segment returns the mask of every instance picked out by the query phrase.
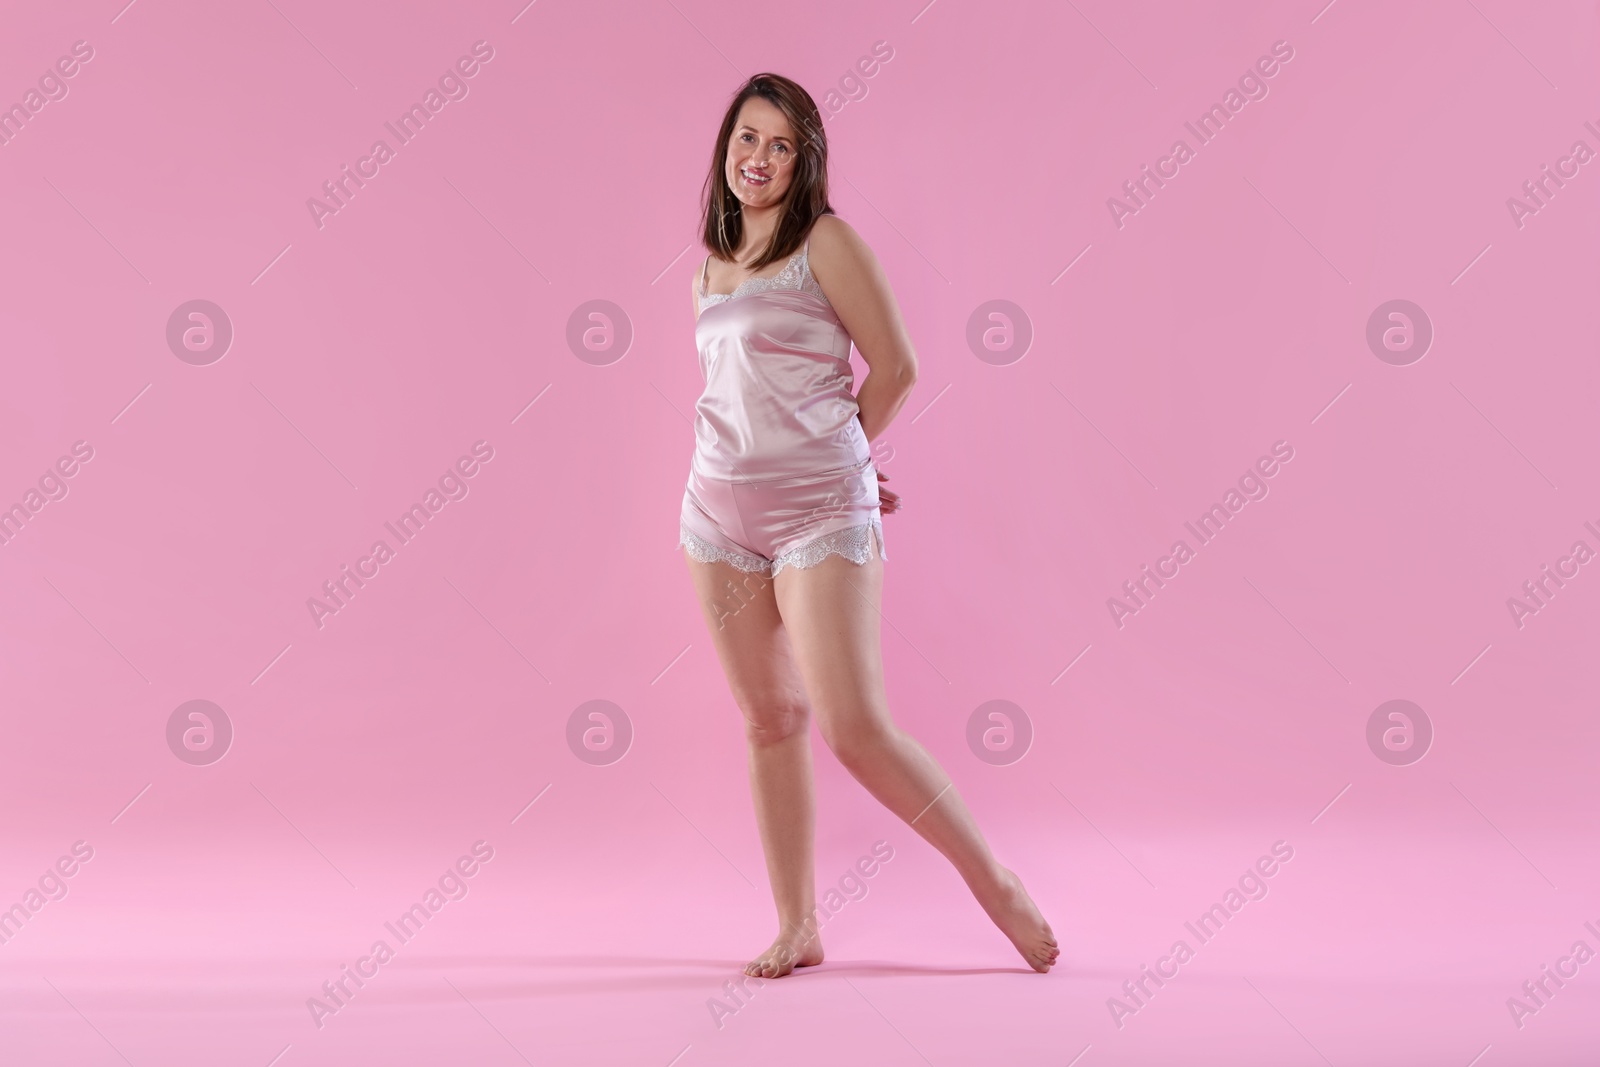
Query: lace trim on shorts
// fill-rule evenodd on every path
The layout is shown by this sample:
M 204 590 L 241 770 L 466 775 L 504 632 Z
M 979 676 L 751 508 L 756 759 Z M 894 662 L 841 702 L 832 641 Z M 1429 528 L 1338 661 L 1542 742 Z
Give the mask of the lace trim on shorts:
M 770 575 L 771 562 L 761 557 L 723 548 L 698 536 L 681 523 L 679 545 L 688 548 L 691 557 L 702 563 L 725 562 L 742 571 Z
M 872 558 L 872 549 L 875 541 L 878 559 L 887 559 L 883 539 L 881 519 L 873 519 L 865 523 L 824 534 L 769 562 L 761 557 L 723 548 L 696 535 L 681 523 L 679 545 L 687 547 L 692 558 L 700 562 L 725 562 L 742 571 L 760 573 L 771 578 L 787 567 L 808 568 L 816 566 L 831 555 L 839 555 L 861 566 Z
M 872 547 L 875 540 L 879 559 L 886 559 L 883 547 L 881 519 L 872 519 L 866 523 L 833 531 L 807 542 L 791 551 L 780 555 L 773 561 L 772 575 L 780 573 L 786 567 L 792 566 L 803 569 L 816 566 L 830 555 L 840 555 L 859 565 L 866 564 L 872 557 Z

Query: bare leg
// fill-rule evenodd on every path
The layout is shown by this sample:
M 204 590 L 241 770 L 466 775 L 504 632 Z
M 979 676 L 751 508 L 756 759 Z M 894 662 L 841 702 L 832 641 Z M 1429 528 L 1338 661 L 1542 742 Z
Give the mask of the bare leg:
M 883 561 L 875 557 L 862 566 L 833 555 L 811 569 L 786 568 L 773 579 L 777 603 L 823 736 L 843 765 L 871 794 L 949 859 L 987 913 L 1033 968 L 1044 973 L 1056 960 L 1059 950 L 1049 927 L 1014 873 L 996 862 L 972 816 L 942 768 L 922 746 L 892 723 L 885 696 L 879 634 Z
M 823 954 L 814 919 L 814 797 L 809 740 L 810 714 L 804 687 L 777 610 L 771 579 L 743 572 L 725 563 L 701 563 L 685 554 L 699 600 L 731 692 L 745 719 L 752 796 L 779 922 L 778 934 L 770 947 L 745 967 L 745 974 L 767 978 L 780 977 L 796 967 L 822 963 Z

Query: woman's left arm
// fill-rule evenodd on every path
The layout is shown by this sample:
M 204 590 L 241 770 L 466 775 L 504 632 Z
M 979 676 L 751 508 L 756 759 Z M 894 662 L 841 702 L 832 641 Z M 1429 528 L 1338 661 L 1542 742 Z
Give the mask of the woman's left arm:
M 887 428 L 913 390 L 917 377 L 917 360 L 910 338 L 885 274 L 870 247 L 846 222 L 834 215 L 823 215 L 814 222 L 808 258 L 813 274 L 869 370 L 857 391 L 858 417 L 867 440 L 872 441 Z

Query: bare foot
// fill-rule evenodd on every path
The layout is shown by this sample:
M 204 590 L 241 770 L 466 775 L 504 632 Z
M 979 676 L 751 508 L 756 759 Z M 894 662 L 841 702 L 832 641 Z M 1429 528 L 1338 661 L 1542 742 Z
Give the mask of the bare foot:
M 813 931 L 808 938 L 803 931 L 781 932 L 769 948 L 745 967 L 744 974 L 762 978 L 777 978 L 789 974 L 794 968 L 819 964 L 823 961 L 824 955 L 818 934 L 813 926 Z
M 975 894 L 987 913 L 1034 970 L 1044 974 L 1055 963 L 1060 951 L 1051 930 L 1017 876 L 1007 868 L 1000 867 L 996 882 L 982 892 L 975 890 Z

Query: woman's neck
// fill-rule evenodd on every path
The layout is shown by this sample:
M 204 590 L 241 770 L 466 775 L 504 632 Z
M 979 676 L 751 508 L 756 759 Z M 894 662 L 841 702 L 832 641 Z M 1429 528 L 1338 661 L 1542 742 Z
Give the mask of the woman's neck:
M 780 220 L 781 206 L 758 209 L 752 209 L 745 205 L 742 218 L 743 228 L 741 247 L 736 254 L 740 261 L 745 261 L 770 242 Z

